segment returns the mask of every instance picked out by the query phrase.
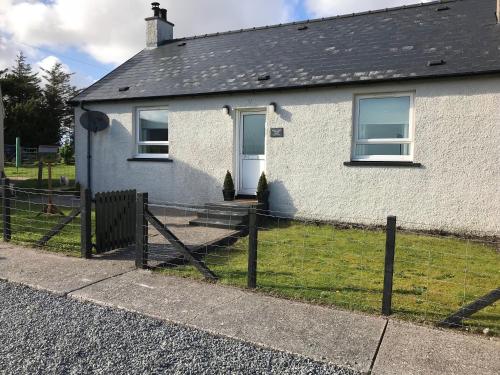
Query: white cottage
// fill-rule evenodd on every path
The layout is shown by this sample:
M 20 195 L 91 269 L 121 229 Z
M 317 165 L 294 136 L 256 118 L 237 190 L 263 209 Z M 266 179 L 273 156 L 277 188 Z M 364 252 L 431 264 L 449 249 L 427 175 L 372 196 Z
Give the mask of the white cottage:
M 395 214 L 409 227 L 498 234 L 500 226 L 499 170 L 500 76 L 500 0 L 454 0 L 421 4 L 323 19 L 177 39 L 163 9 L 153 2 L 154 15 L 147 19 L 147 47 L 74 98 L 76 122 L 76 151 L 78 180 L 84 185 L 88 184 L 87 133 L 78 122 L 84 108 L 104 112 L 110 119 L 110 128 L 92 135 L 91 183 L 93 192 L 133 188 L 148 192 L 153 200 L 198 204 L 222 200 L 222 183 L 227 169 L 233 173 L 238 194 L 243 197 L 254 196 L 260 171 L 265 171 L 269 181 L 271 210 L 285 215 L 365 223 L 381 220 L 388 214 Z

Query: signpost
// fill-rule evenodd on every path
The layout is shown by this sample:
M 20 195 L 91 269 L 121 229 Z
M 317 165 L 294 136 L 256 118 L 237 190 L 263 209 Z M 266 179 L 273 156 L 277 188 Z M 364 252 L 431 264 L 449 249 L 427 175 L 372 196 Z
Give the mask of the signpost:
M 15 161 L 16 169 L 18 170 L 21 165 L 22 161 L 21 146 L 21 142 L 20 137 L 16 137 L 15 142 L 15 153 L 16 151 Z
M 58 159 L 58 146 L 42 145 L 38 148 L 38 153 L 40 161 L 47 164 L 48 178 L 48 202 L 44 207 L 42 212 L 48 214 L 60 214 L 64 216 L 64 213 L 53 203 L 52 198 L 52 172 L 51 168 L 53 163 L 55 163 Z

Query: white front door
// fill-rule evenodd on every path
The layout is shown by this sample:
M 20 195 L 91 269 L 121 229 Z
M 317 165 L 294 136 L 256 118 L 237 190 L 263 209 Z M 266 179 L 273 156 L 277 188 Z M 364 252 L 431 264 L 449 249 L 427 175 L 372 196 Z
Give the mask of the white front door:
M 260 174 L 265 171 L 266 158 L 265 157 L 265 134 L 266 112 L 258 112 L 240 112 L 238 124 L 239 152 L 238 194 L 245 195 L 255 195 Z

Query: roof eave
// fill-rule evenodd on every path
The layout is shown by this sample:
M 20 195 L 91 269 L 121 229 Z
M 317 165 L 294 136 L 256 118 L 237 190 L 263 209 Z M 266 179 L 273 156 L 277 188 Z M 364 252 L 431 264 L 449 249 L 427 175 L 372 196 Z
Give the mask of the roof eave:
M 256 88 L 252 89 L 246 89 L 193 93 L 168 95 L 148 96 L 101 99 L 88 99 L 76 100 L 77 97 L 71 99 L 68 103 L 73 106 L 77 106 L 83 102 L 88 103 L 117 102 L 137 100 L 146 100 L 167 99 L 187 97 L 210 96 L 215 95 L 236 94 L 277 91 L 295 90 L 332 87 L 354 85 L 363 85 L 407 81 L 424 80 L 442 78 L 452 78 L 493 75 L 500 74 L 500 69 L 494 69 L 496 70 L 457 73 L 439 74 L 434 74 L 422 76 L 413 76 L 397 77 L 363 80 L 356 80 L 314 84 L 289 86 Z

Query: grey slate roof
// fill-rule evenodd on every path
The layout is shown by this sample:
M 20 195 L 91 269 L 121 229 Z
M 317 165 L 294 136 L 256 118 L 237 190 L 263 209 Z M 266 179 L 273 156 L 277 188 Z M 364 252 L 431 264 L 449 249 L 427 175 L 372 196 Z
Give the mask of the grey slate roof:
M 500 72 L 500 27 L 495 18 L 496 0 L 452 0 L 445 2 L 436 2 L 282 25 L 178 39 L 154 49 L 145 49 L 74 98 L 74 101 L 92 101 L 188 95 L 332 85 L 364 81 L 382 81 L 441 76 L 495 73 Z M 444 60 L 445 64 L 431 66 L 427 63 Z M 259 81 L 258 76 L 270 75 L 268 80 Z M 128 91 L 119 92 L 119 87 L 130 87 Z

